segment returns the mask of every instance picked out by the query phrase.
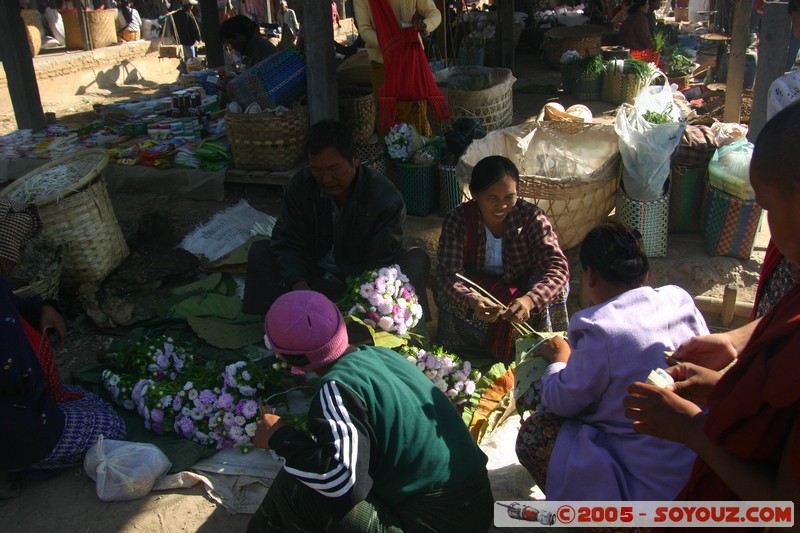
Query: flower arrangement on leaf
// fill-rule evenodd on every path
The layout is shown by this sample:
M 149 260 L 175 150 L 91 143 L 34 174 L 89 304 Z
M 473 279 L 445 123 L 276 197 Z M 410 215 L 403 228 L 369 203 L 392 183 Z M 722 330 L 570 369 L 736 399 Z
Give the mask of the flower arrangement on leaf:
M 392 159 L 400 161 L 409 161 L 416 151 L 424 147 L 428 139 L 420 135 L 418 131 L 414 125 L 402 122 L 395 125 L 390 129 L 385 138 L 388 154 Z
M 287 364 L 279 361 L 266 368 L 253 361 L 238 361 L 222 367 L 217 363 L 196 364 L 189 347 L 176 345 L 170 337 L 162 336 L 150 341 L 132 343 L 115 353 L 109 355 L 110 367 L 102 373 L 102 383 L 114 401 L 129 410 L 136 410 L 144 419 L 146 429 L 159 434 L 174 433 L 201 444 L 224 448 L 237 447 L 249 452 L 255 434 L 258 411 L 263 396 L 280 389 L 288 373 Z
M 370 326 L 384 331 L 402 336 L 407 334 L 409 330 L 413 329 L 422 317 L 423 312 L 414 288 L 397 264 L 384 268 L 368 271 L 355 278 L 349 278 L 344 298 L 339 302 L 339 307 L 343 314 L 357 317 Z
M 403 355 L 429 378 L 431 382 L 445 394 L 456 407 L 463 409 L 476 389 L 476 381 L 482 377 L 478 369 L 473 369 L 470 362 L 461 360 L 458 356 L 445 351 L 440 347 L 435 347 L 430 352 L 421 348 L 410 346 L 404 346 L 398 351 Z

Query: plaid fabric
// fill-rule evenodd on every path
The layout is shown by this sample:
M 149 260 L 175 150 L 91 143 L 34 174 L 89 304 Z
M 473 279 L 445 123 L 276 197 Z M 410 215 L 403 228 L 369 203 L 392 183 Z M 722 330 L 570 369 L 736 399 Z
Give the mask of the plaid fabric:
M 742 200 L 710 186 L 707 192 L 703 210 L 702 225 L 704 239 L 708 253 L 712 255 L 729 256 L 735 257 L 745 260 L 749 259 L 753 249 L 756 234 L 760 225 L 762 208 L 753 200 Z
M 21 260 L 21 252 L 27 243 L 41 232 L 43 226 L 35 204 L 25 205 L 3 199 L 0 203 L 0 260 L 4 260 L 15 266 Z
M 565 290 L 569 280 L 569 264 L 559 246 L 557 237 L 542 210 L 521 198 L 507 216 L 502 244 L 503 252 L 503 281 L 510 284 L 525 280 L 536 279 L 527 292 L 540 313 Z M 462 273 L 468 277 L 486 275 L 481 270 L 486 261 L 486 236 L 484 231 L 477 231 L 477 263 L 479 272 L 465 272 L 464 257 L 464 245 L 466 226 L 464 211 L 466 203 L 458 206 L 449 213 L 444 221 L 438 247 L 437 286 L 460 316 L 467 316 L 469 309 L 470 291 L 456 278 L 456 273 Z
M 709 126 L 699 125 L 688 125 L 685 130 L 675 158 L 672 165 L 681 165 L 687 167 L 707 167 L 709 162 L 717 148 L 717 142 Z
M 75 386 L 64 386 L 69 393 L 84 393 L 80 400 L 58 403 L 58 407 L 64 414 L 65 418 L 64 431 L 57 445 L 45 459 L 31 467 L 35 469 L 58 469 L 82 465 L 86 451 L 95 443 L 101 433 L 106 439 L 119 440 L 124 440 L 126 436 L 126 428 L 124 422 L 114 411 L 112 407 L 98 396 L 84 391 L 80 388 Z

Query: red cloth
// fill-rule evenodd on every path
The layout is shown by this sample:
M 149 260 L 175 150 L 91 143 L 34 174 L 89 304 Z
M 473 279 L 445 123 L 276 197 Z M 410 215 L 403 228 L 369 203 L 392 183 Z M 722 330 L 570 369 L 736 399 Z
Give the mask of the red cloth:
M 764 288 L 766 282 L 777 267 L 782 259 L 783 255 L 777 248 L 771 238 L 767 248 L 761 271 L 753 308 L 751 312 L 750 321 L 754 320 L 758 308 L 758 304 L 761 298 Z
M 51 398 L 57 402 L 73 401 L 83 398 L 85 394 L 66 391 L 63 386 L 60 376 L 55 366 L 53 348 L 46 334 L 41 333 L 34 328 L 26 321 L 22 318 L 22 324 L 29 342 L 43 370 L 45 378 L 45 391 Z
M 765 315 L 735 364 L 716 385 L 708 401 L 709 413 L 704 429 L 709 438 L 718 446 L 742 458 L 758 460 L 777 468 L 786 441 L 796 419 L 800 405 L 800 388 L 796 385 L 800 372 L 800 287 L 795 287 L 781 299 L 772 311 Z M 738 496 L 728 488 L 707 464 L 698 458 L 687 484 L 678 496 L 677 500 L 739 500 Z M 796 436 L 790 444 L 791 466 L 795 481 L 800 486 L 800 437 Z
M 427 100 L 431 105 L 434 115 L 438 121 L 450 120 L 452 118 L 447 107 L 444 97 L 436 84 L 416 29 L 412 27 L 402 29 L 387 0 L 370 0 L 373 21 L 384 60 L 385 78 L 379 93 L 380 121 L 381 128 L 387 130 L 395 124 L 396 101 L 418 101 Z

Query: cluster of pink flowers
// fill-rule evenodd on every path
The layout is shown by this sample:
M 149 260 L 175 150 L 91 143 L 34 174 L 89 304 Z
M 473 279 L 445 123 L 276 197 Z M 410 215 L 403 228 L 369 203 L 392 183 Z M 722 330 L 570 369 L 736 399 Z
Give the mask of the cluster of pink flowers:
M 437 347 L 430 351 L 415 347 L 405 346 L 399 350 L 413 364 L 429 378 L 431 382 L 447 396 L 453 404 L 460 407 L 467 403 L 476 389 L 476 381 L 480 379 L 481 375 L 477 370 L 473 369 L 469 361 L 463 361 L 457 356 L 444 351 L 441 347 Z
M 349 281 L 346 295 L 340 307 L 345 315 L 351 315 L 361 318 L 366 324 L 384 331 L 404 335 L 417 324 L 422 317 L 422 308 L 419 303 L 414 287 L 410 284 L 408 278 L 401 271 L 397 264 L 377 270 L 369 271 L 354 279 Z

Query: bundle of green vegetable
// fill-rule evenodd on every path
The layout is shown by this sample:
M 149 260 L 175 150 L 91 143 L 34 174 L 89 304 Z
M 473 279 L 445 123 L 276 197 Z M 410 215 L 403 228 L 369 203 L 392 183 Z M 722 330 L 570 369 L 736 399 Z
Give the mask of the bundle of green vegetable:
M 673 105 L 669 103 L 662 112 L 648 111 L 643 114 L 643 118 L 649 122 L 653 124 L 663 124 L 672 123 L 676 121 L 672 118 L 672 113 Z
M 623 73 L 628 74 L 635 74 L 637 78 L 642 81 L 646 80 L 647 78 L 653 70 L 652 64 L 633 58 L 624 60 Z
M 674 51 L 666 57 L 663 62 L 666 66 L 666 73 L 669 75 L 685 75 L 692 74 L 697 67 L 697 65 L 690 59 L 677 51 Z
M 601 55 L 593 55 L 586 58 L 583 58 L 578 61 L 577 72 L 577 79 L 593 79 L 601 76 L 604 72 L 605 67 L 604 66 Z

